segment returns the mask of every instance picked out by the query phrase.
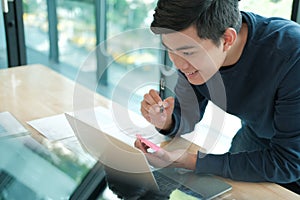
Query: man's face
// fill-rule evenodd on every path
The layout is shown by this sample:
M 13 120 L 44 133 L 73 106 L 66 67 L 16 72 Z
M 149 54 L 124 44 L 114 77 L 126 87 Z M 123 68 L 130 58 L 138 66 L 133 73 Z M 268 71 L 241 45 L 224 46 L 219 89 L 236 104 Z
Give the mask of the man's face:
M 204 83 L 214 75 L 219 69 L 222 65 L 225 59 L 226 54 L 223 50 L 223 46 L 222 41 L 218 48 L 211 40 L 204 40 L 199 38 L 195 27 L 191 25 L 191 27 L 179 32 L 164 34 L 162 36 L 162 42 L 164 46 L 168 49 L 169 56 L 171 60 L 179 70 L 185 74 L 191 84 L 200 85 Z

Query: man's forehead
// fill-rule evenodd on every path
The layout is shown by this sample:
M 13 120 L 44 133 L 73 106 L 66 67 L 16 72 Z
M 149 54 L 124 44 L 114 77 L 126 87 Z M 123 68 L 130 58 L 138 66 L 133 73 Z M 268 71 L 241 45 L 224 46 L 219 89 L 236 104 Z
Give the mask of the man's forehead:
M 163 34 L 161 35 L 162 41 L 162 45 L 166 48 L 170 50 L 184 50 L 197 47 L 200 44 L 194 39 L 196 38 L 191 37 L 191 36 L 181 32 L 175 32 L 173 33 Z

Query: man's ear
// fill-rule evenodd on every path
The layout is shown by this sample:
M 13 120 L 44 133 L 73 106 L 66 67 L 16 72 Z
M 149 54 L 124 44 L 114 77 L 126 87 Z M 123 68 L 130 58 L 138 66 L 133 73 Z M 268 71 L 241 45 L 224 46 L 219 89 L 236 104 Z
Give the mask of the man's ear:
M 224 51 L 228 51 L 234 43 L 236 41 L 237 37 L 237 33 L 235 29 L 233 28 L 227 28 L 224 33 L 223 36 L 223 49 Z

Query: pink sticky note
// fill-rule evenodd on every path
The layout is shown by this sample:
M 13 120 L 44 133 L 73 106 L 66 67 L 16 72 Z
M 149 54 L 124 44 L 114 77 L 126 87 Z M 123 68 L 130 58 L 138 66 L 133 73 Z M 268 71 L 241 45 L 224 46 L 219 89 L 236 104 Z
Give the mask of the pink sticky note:
M 136 134 L 137 138 L 141 140 L 141 142 L 145 144 L 152 149 L 156 151 L 157 151 L 161 148 L 160 147 L 148 140 L 142 137 L 141 135 L 137 134 L 137 136 Z

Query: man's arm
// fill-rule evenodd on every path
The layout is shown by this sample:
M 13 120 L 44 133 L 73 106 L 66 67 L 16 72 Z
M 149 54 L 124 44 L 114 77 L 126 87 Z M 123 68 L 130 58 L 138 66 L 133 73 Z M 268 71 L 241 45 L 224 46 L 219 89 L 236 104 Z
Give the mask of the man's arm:
M 258 181 L 267 181 L 279 183 L 287 183 L 296 181 L 300 179 L 300 96 L 300 59 L 286 75 L 279 86 L 276 94 L 277 98 L 274 103 L 273 129 L 274 135 L 270 140 L 270 145 L 268 149 L 249 152 L 243 152 L 234 154 L 228 153 L 221 155 L 206 155 L 198 154 L 196 169 L 196 172 L 201 173 L 211 173 L 225 177 L 228 177 L 237 180 L 257 182 Z

